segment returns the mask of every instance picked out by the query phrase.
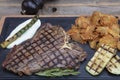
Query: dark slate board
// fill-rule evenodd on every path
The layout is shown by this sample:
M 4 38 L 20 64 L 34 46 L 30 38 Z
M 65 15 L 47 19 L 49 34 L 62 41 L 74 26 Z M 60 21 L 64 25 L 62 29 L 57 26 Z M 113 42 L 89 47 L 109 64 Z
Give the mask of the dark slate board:
M 81 47 L 86 51 L 88 55 L 87 59 L 83 62 L 81 64 L 80 70 L 80 74 L 76 76 L 68 76 L 53 78 L 46 77 L 42 77 L 34 75 L 28 76 L 23 76 L 21 77 L 16 74 L 15 74 L 4 69 L 3 69 L 1 65 L 3 61 L 4 60 L 6 55 L 8 54 L 9 50 L 10 49 L 4 49 L 0 48 L 0 80 L 6 79 L 6 80 L 10 79 L 15 80 L 21 79 L 24 80 L 37 80 L 35 79 L 40 80 L 46 79 L 53 80 L 60 80 L 58 79 L 62 80 L 60 79 L 64 80 L 71 79 L 76 80 L 80 79 L 81 80 L 97 80 L 95 79 L 100 80 L 120 80 L 120 76 L 113 75 L 111 74 L 105 69 L 104 70 L 101 74 L 97 76 L 93 76 L 88 73 L 85 69 L 85 67 L 88 62 L 94 54 L 95 52 L 95 50 L 92 50 L 89 46 L 88 44 L 83 44 L 85 45 L 80 44 Z M 63 27 L 66 31 L 70 28 L 73 23 L 74 25 L 74 22 L 76 18 L 77 17 L 58 17 L 54 18 L 56 17 L 52 18 L 54 17 L 50 17 L 48 18 L 40 18 L 42 23 L 42 24 L 47 23 L 51 23 L 53 25 L 59 25 Z M 15 18 L 9 17 L 7 18 L 6 18 L 4 23 L 2 32 L 0 38 L 0 42 L 4 40 L 15 27 L 24 21 L 30 18 Z M 120 54 L 119 50 L 117 54 L 119 54 L 120 56 Z

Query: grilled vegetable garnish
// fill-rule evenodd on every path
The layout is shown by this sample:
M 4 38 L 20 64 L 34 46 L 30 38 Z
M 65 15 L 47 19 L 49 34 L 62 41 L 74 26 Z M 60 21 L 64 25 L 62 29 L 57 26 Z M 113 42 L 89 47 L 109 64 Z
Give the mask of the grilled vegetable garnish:
M 101 45 L 97 51 L 96 51 L 94 56 L 92 58 L 88 63 L 86 67 L 86 69 L 89 73 L 93 75 L 97 75 L 101 73 L 104 68 L 105 68 L 107 64 L 110 60 L 116 53 L 116 50 L 107 45 Z
M 106 67 L 109 72 L 113 74 L 120 75 L 120 58 L 117 54 L 116 56 L 112 58 L 109 62 Z
M 30 23 L 29 23 L 24 27 L 20 30 L 14 35 L 10 38 L 2 42 L 0 45 L 2 48 L 5 48 L 10 44 L 21 36 L 30 28 L 31 28 L 34 23 L 38 20 L 39 16 L 37 15 L 35 16 L 34 16 Z
M 47 70 L 40 72 L 36 73 L 36 75 L 40 76 L 53 77 L 67 76 L 70 75 L 77 75 L 81 72 L 76 71 L 72 69 L 64 69 L 58 68 L 54 68 L 52 69 Z

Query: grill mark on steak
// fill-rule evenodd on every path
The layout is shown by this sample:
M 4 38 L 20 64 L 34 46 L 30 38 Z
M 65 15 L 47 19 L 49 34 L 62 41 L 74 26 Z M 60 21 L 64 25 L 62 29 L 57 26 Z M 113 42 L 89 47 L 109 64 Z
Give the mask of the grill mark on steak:
M 63 28 L 58 26 L 51 26 L 53 25 L 46 23 L 48 24 L 43 25 L 36 33 L 33 38 L 28 40 L 17 46 L 14 46 L 13 50 L 12 48 L 11 50 L 6 57 L 5 61 L 3 62 L 2 66 L 8 70 L 15 72 L 13 73 L 18 73 L 20 75 L 26 74 L 27 75 L 31 75 L 33 73 L 47 69 L 56 68 L 58 67 L 66 69 L 66 68 L 79 69 L 80 65 L 79 63 L 85 59 L 86 57 L 86 52 L 84 52 L 82 48 L 80 48 L 77 44 L 69 43 L 68 42 L 69 38 L 67 34 L 65 32 Z M 66 46 L 62 47 L 65 43 L 67 45 Z M 67 46 L 68 44 L 70 48 L 70 50 Z M 67 44 L 66 43 L 65 41 L 68 41 Z

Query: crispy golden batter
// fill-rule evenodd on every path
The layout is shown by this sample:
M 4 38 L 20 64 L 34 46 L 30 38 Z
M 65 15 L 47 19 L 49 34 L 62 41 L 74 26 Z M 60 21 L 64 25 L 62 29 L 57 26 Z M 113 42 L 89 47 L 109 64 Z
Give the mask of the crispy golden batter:
M 113 16 L 109 15 L 107 15 L 103 14 L 100 19 L 100 24 L 103 26 L 110 26 L 114 24 L 117 24 L 118 23 L 118 19 Z
M 117 48 L 117 45 L 118 39 L 117 39 L 113 37 L 109 34 L 107 35 L 105 35 L 101 38 L 99 40 L 98 46 L 104 44 L 106 44 L 112 47 L 113 48 Z
M 108 30 L 109 34 L 110 34 L 115 37 L 118 38 L 120 38 L 120 26 L 118 24 L 114 24 L 110 26 Z
M 101 13 L 96 11 L 94 12 L 93 13 L 91 17 L 91 23 L 95 25 L 100 25 L 100 21 Z
M 75 23 L 78 27 L 79 25 L 79 28 L 88 28 L 86 27 L 90 25 L 90 20 L 89 19 L 91 18 L 87 17 L 82 16 L 78 17 L 75 21 Z
M 118 19 L 111 15 L 105 14 L 95 11 L 91 16 L 86 17 L 82 16 L 78 17 L 75 21 L 75 23 L 72 27 L 68 32 L 68 33 L 71 37 L 72 39 L 81 43 L 85 43 L 89 42 L 90 47 L 94 49 L 98 48 L 100 45 L 105 44 L 109 45 L 110 47 L 117 48 L 120 50 L 120 40 L 119 42 L 120 36 L 120 27 L 118 23 Z
M 72 28 L 67 32 L 73 40 L 74 40 L 83 44 L 84 43 L 86 43 L 86 41 L 85 41 L 80 37 L 80 33 L 78 27 L 77 27 L 74 25 L 72 25 Z
M 108 34 L 108 29 L 110 28 L 102 26 L 98 26 L 95 31 L 100 35 L 98 36 L 103 36 Z
M 99 42 L 99 38 L 97 37 L 96 39 L 89 41 L 89 44 L 92 49 L 96 49 L 97 47 L 97 43 Z
M 91 23 L 95 25 L 108 26 L 115 24 L 118 24 L 118 19 L 111 15 L 105 14 L 95 11 L 96 12 L 93 12 L 91 19 Z

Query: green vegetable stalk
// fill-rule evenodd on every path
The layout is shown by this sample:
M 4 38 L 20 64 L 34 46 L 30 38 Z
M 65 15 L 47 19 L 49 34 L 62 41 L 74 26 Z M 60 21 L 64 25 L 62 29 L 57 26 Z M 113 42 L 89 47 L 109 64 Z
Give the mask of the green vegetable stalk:
M 32 18 L 31 23 L 30 21 L 27 25 L 17 32 L 17 33 L 7 40 L 2 42 L 1 44 L 0 42 L 0 46 L 3 48 L 5 48 L 10 44 L 21 36 L 30 28 L 31 28 L 38 19 L 39 17 L 40 16 L 36 15 Z
M 52 69 L 47 70 L 40 72 L 36 73 L 36 75 L 40 76 L 53 77 L 67 76 L 70 75 L 78 75 L 80 72 L 72 70 L 73 69 L 62 69 L 58 68 L 54 68 Z

